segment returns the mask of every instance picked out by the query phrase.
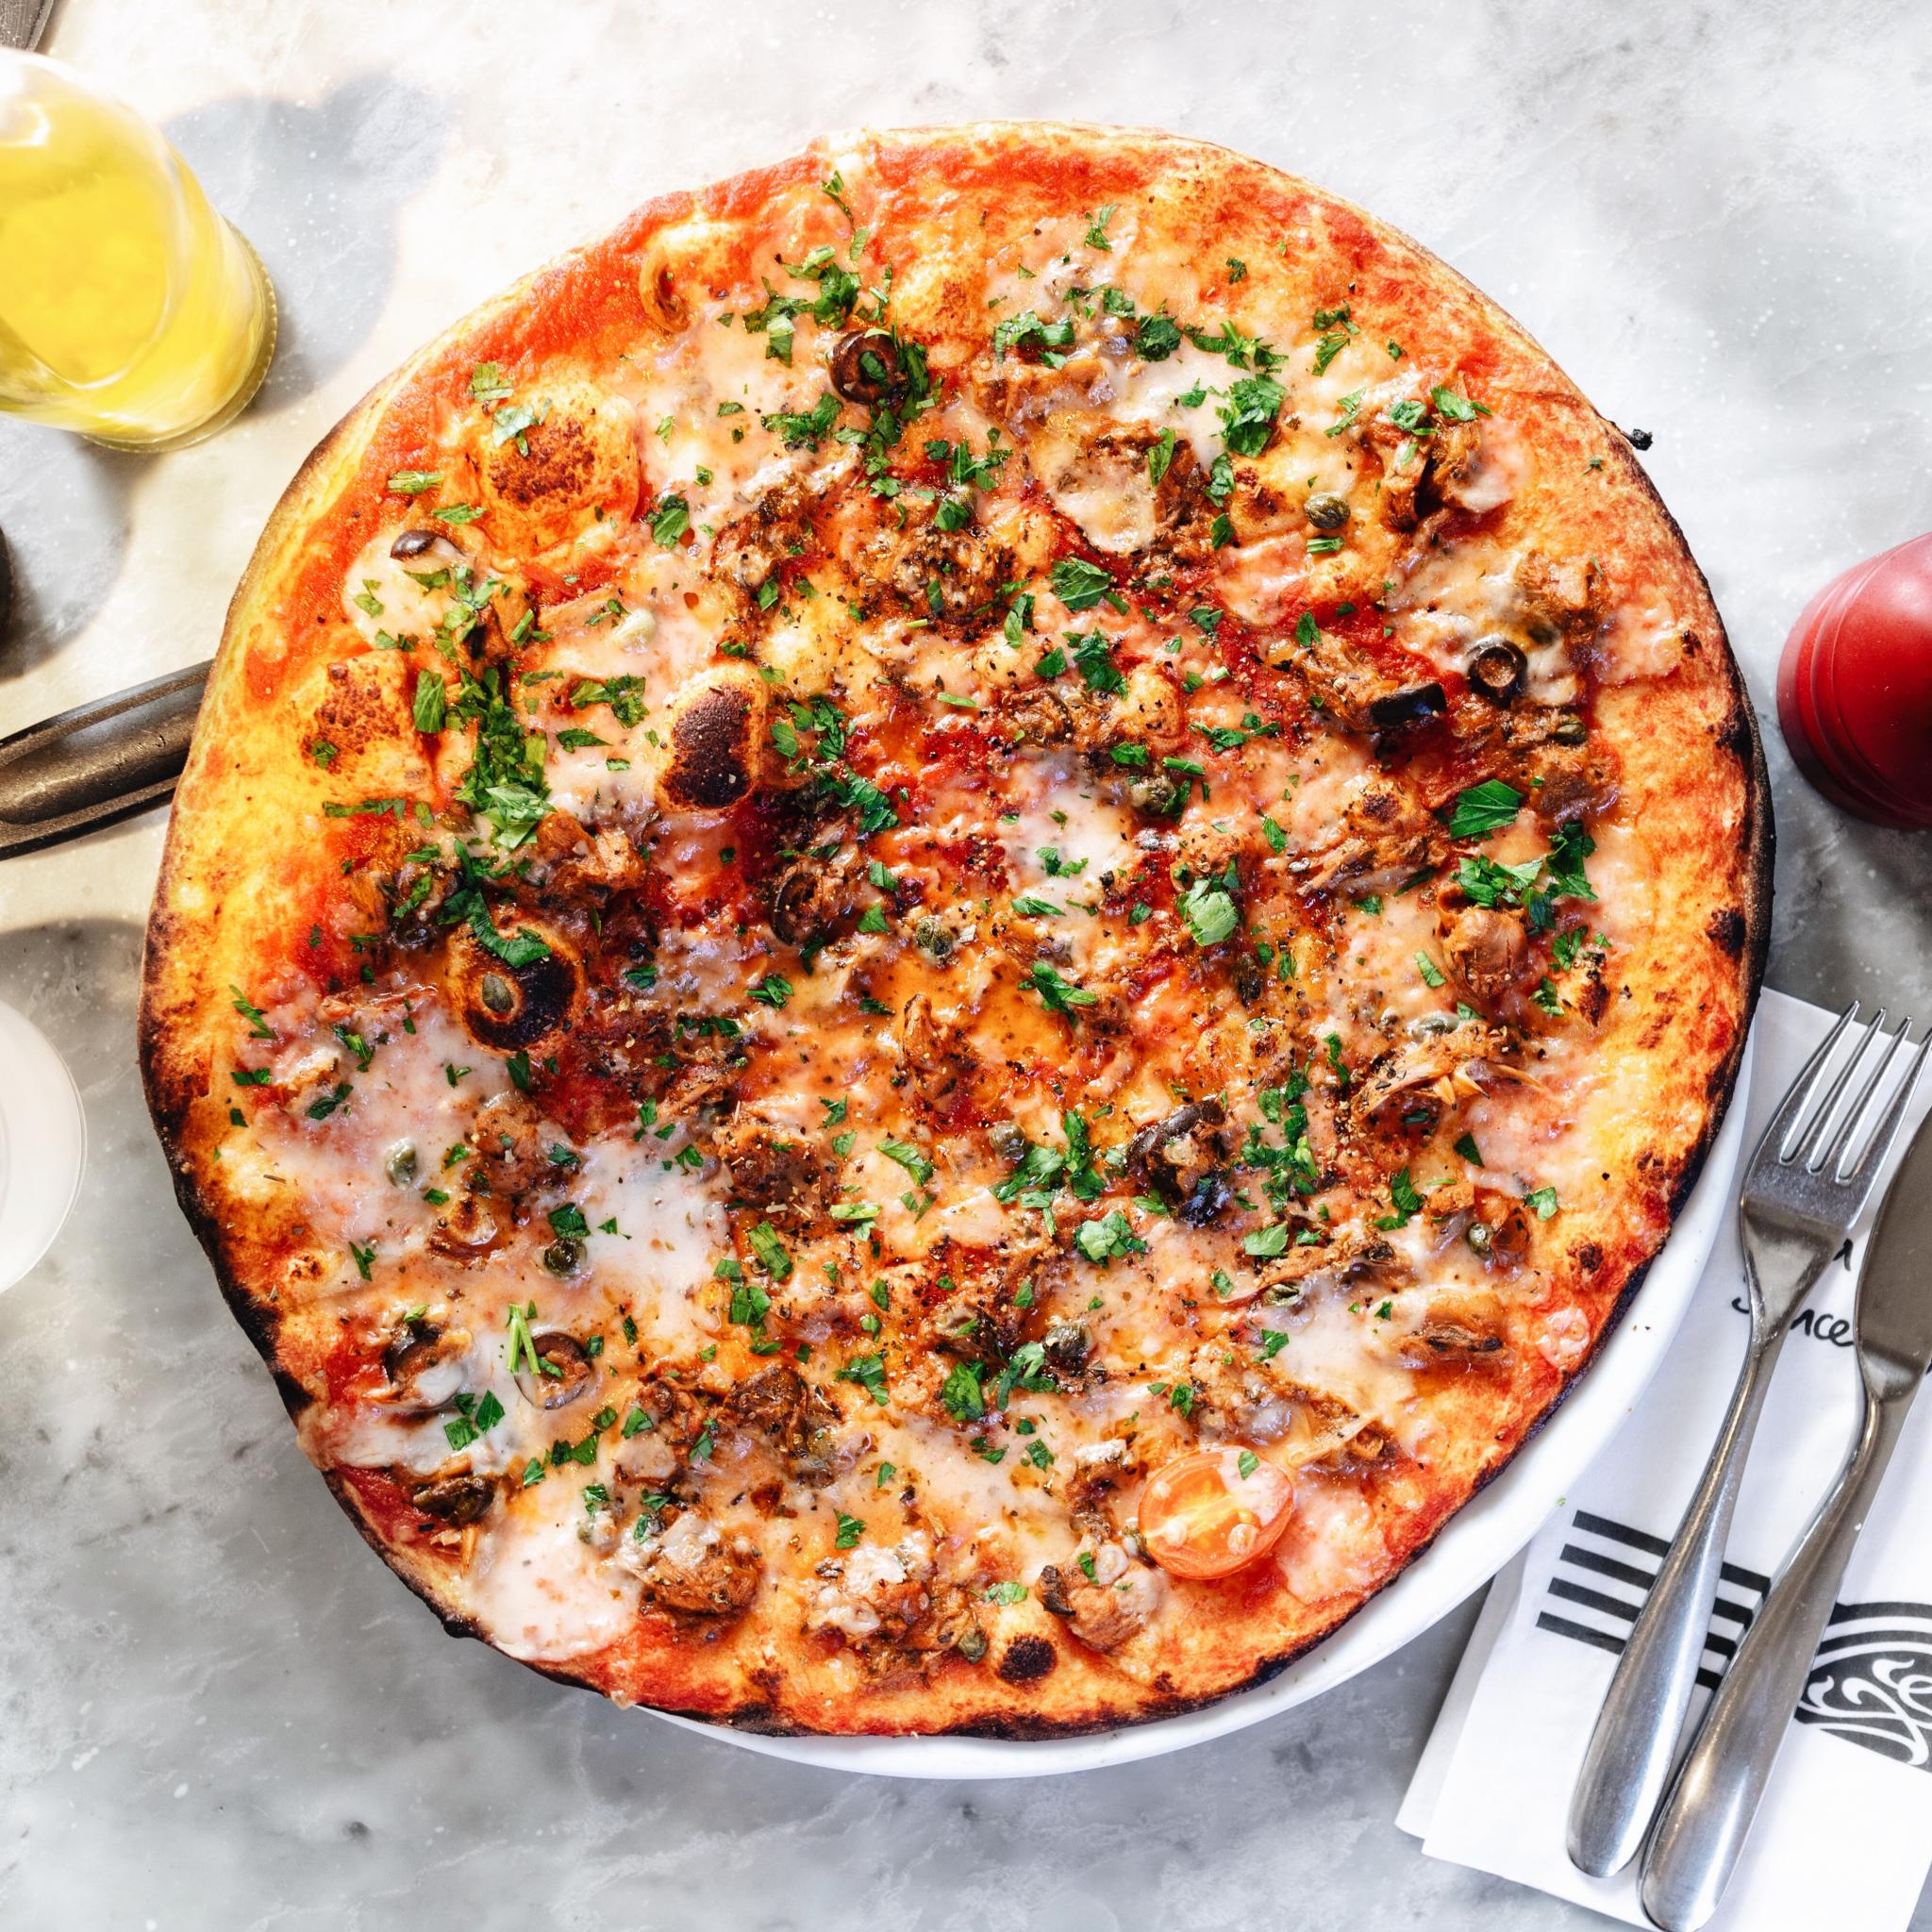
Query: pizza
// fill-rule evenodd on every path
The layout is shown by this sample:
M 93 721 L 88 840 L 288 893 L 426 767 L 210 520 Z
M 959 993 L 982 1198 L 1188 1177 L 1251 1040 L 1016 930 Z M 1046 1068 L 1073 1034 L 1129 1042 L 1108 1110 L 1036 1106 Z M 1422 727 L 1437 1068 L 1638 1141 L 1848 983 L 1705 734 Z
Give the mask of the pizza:
M 182 1199 L 312 1458 L 364 1537 L 453 1629 L 613 1698 L 771 1730 L 1045 1735 L 1168 1714 L 1261 1680 L 1361 1607 L 1511 1457 L 1589 1362 L 1668 1233 L 1730 1093 L 1765 949 L 1771 824 L 1752 716 L 1706 584 L 1628 445 L 1507 315 L 1421 248 L 1331 194 L 1220 148 L 1141 132 L 1019 123 L 854 137 L 699 192 L 669 195 L 476 310 L 379 386 L 311 457 L 275 510 L 234 602 L 174 815 L 148 938 L 141 1036 L 147 1091 Z

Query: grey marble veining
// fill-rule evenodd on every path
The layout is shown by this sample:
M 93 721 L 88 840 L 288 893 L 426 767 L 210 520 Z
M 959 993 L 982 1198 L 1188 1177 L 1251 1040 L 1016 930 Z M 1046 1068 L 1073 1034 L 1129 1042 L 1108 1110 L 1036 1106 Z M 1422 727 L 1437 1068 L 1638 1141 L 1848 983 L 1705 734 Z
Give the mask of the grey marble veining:
M 0 728 L 208 654 L 255 532 L 302 455 L 368 384 L 460 309 L 645 195 L 785 154 L 823 128 L 1012 114 L 1144 122 L 1226 142 L 1346 192 L 1426 242 L 1515 311 L 1616 421 L 1656 433 L 1648 466 L 1705 565 L 1762 709 L 1788 625 L 1815 587 L 1857 558 L 1932 525 L 1932 422 L 1921 340 L 1932 292 L 1923 129 L 1932 91 L 1932 22 L 1912 4 L 1346 6 L 974 0 L 941 6 L 399 4 L 378 0 L 63 0 L 49 50 L 90 67 L 159 119 L 266 259 L 282 296 L 283 347 L 256 409 L 213 444 L 147 462 L 0 423 L 0 521 L 15 545 L 21 612 L 0 653 Z M 0 1925 L 237 1929 L 712 1924 L 758 1932 L 871 1923 L 1097 1932 L 1243 1925 L 1582 1927 L 1587 1914 L 1420 1856 L 1391 1821 L 1474 1609 L 1322 1701 L 1185 1757 L 1048 1783 L 916 1787 L 776 1765 L 553 1686 L 474 1644 L 454 1644 L 361 1545 L 298 1453 L 268 1379 L 224 1309 L 172 1198 L 133 1072 L 131 1002 L 160 828 L 152 819 L 0 869 L 0 995 L 37 1018 L 81 1081 L 93 1141 L 71 1230 L 0 1315 Z M 1798 994 L 1932 1003 L 1932 841 L 1854 824 L 1805 790 L 1771 732 L 1781 847 L 1772 980 Z

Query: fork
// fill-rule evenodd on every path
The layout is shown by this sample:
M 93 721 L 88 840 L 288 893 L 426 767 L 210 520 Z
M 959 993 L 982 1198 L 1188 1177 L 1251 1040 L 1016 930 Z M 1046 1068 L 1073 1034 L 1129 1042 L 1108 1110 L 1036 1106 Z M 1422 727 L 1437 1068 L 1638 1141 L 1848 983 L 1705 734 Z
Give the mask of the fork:
M 1886 1073 L 1911 1026 L 1908 1019 L 1889 1038 L 1882 1008 L 1836 1074 L 1829 1073 L 1837 1047 L 1860 1012 L 1857 1000 L 1840 1016 L 1786 1094 L 1752 1156 L 1740 1192 L 1739 1218 L 1751 1320 L 1748 1350 L 1710 1457 L 1620 1660 L 1585 1756 L 1570 1810 L 1567 1849 L 1574 1864 L 1591 1875 L 1607 1876 L 1626 1864 L 1641 1846 L 1669 1774 L 1700 1661 L 1743 1467 L 1776 1360 L 1793 1316 L 1829 1260 L 1840 1250 L 1871 1191 L 1899 1125 L 1932 1035 L 1923 1041 L 1889 1104 L 1867 1123 Z M 1886 1042 L 1855 1099 L 1840 1112 L 1839 1102 L 1876 1040 Z

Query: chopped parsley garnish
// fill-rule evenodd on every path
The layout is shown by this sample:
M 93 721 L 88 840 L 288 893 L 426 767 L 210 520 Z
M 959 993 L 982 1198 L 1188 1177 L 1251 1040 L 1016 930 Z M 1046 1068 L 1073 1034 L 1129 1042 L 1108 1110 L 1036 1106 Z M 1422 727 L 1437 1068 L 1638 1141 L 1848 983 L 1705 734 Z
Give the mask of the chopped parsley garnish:
M 1036 961 L 1022 982 L 1038 993 L 1049 1009 L 1074 1018 L 1074 1008 L 1097 1004 L 1098 995 L 1066 979 L 1051 965 L 1044 961 Z
M 1074 1232 L 1075 1244 L 1086 1259 L 1104 1266 L 1114 1257 L 1146 1252 L 1149 1244 L 1136 1237 L 1124 1209 L 1114 1208 L 1105 1216 L 1083 1223 Z
M 1203 879 L 1191 885 L 1180 900 L 1182 916 L 1196 942 L 1204 948 L 1225 941 L 1240 926 L 1240 913 L 1231 895 L 1218 880 Z
M 1230 386 L 1225 403 L 1218 408 L 1227 451 L 1235 455 L 1256 456 L 1266 446 L 1287 394 L 1282 386 L 1264 375 L 1240 378 Z
M 1004 359 L 1010 351 L 1029 348 L 1038 352 L 1040 360 L 1050 368 L 1058 368 L 1065 361 L 1064 356 L 1057 353 L 1072 346 L 1074 337 L 1074 324 L 1070 317 L 1050 323 L 1029 310 L 996 324 L 992 333 L 991 344 L 996 359 Z
M 1460 792 L 1455 801 L 1449 824 L 1450 835 L 1457 839 L 1482 837 L 1513 822 L 1523 803 L 1523 794 L 1501 779 L 1488 779 Z
M 447 687 L 441 673 L 425 669 L 418 673 L 413 699 L 412 711 L 415 729 L 425 734 L 441 732 L 444 727 L 447 707 Z
M 1430 391 L 1431 402 L 1437 413 L 1446 421 L 1462 423 L 1473 422 L 1478 417 L 1492 414 L 1488 408 L 1464 397 L 1443 386 L 1437 386 Z
M 1391 1178 L 1390 1186 L 1392 1211 L 1390 1215 L 1377 1218 L 1374 1224 L 1377 1228 L 1387 1230 L 1406 1226 L 1414 1214 L 1422 1210 L 1424 1202 L 1413 1184 L 1409 1169 L 1405 1166 Z
M 932 1178 L 935 1171 L 932 1161 L 917 1148 L 906 1142 L 889 1139 L 879 1142 L 878 1152 L 908 1173 L 918 1186 L 924 1187 Z
M 275 1039 L 275 1030 L 267 1024 L 264 1012 L 250 1001 L 238 986 L 230 984 L 233 1009 L 249 1020 L 251 1036 L 259 1039 Z
M 675 546 L 691 526 L 690 506 L 684 495 L 673 493 L 661 497 L 649 524 L 653 538 L 659 546 L 667 549 Z
M 973 1364 L 959 1361 L 951 1369 L 941 1390 L 941 1401 L 956 1421 L 964 1424 L 979 1421 L 987 1413 L 978 1368 Z
M 775 973 L 768 973 L 762 979 L 750 989 L 748 996 L 751 1000 L 774 1008 L 782 1008 L 792 995 L 793 988 L 788 980 Z
M 749 1242 L 758 1260 L 774 1279 L 782 1282 L 789 1278 L 793 1271 L 793 1263 L 776 1230 L 769 1221 L 761 1221 L 752 1228 L 748 1237 Z
M 1182 340 L 1181 328 L 1172 318 L 1164 314 L 1143 316 L 1138 325 L 1134 341 L 1135 353 L 1144 361 L 1165 360 L 1180 347 Z
M 1088 688 L 1103 694 L 1120 694 L 1126 690 L 1125 679 L 1114 660 L 1108 641 L 1099 632 L 1071 635 L 1069 641 L 1074 646 L 1073 662 Z
M 763 425 L 780 436 L 786 447 L 817 449 L 823 437 L 830 430 L 840 412 L 840 397 L 828 390 L 809 410 L 805 412 L 778 411 L 760 415 Z
M 1078 558 L 1062 558 L 1052 566 L 1050 577 L 1054 592 L 1070 611 L 1077 612 L 1093 607 L 1115 591 L 1113 580 L 1108 573 L 1095 565 Z
M 835 1374 L 835 1379 L 852 1382 L 863 1387 L 878 1406 L 886 1406 L 890 1400 L 885 1363 L 882 1355 L 874 1353 L 856 1357 Z

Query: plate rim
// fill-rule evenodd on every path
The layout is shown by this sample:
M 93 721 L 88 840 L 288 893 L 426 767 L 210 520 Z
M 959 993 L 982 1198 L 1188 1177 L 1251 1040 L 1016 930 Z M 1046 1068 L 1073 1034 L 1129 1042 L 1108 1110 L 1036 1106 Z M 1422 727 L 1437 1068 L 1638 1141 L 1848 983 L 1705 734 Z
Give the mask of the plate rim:
M 649 1716 L 724 1745 L 817 1769 L 913 1780 L 977 1780 L 1060 1775 L 1160 1757 L 1243 1730 L 1340 1686 L 1418 1638 L 1488 1582 L 1530 1541 L 1591 1463 L 1612 1442 L 1662 1362 L 1689 1308 L 1732 1197 L 1756 1058 L 1755 1031 L 1746 1041 L 1723 1123 L 1675 1224 L 1596 1359 L 1511 1462 L 1460 1509 L 1420 1557 L 1335 1631 L 1262 1685 L 1236 1691 L 1196 1710 L 1070 1738 L 1016 1740 L 958 1736 L 770 1736 L 640 1706 Z

